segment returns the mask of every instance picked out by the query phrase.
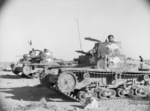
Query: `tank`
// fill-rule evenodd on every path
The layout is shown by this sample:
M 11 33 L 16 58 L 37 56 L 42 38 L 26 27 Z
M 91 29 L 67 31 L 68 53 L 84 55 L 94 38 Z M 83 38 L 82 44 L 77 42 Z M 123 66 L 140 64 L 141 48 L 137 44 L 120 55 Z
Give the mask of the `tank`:
M 83 101 L 88 97 L 94 96 L 97 100 L 105 100 L 123 98 L 129 97 L 129 95 L 136 96 L 144 97 L 147 96 L 147 92 L 143 89 L 146 87 L 150 84 L 150 65 L 140 61 L 132 59 L 127 59 L 125 55 L 123 53 L 121 45 L 121 42 L 102 42 L 96 39 L 92 38 L 86 38 L 84 39 L 96 42 L 93 49 L 87 52 L 81 51 L 79 50 L 75 52 L 81 53 L 82 54 L 78 57 L 73 60 L 78 63 L 76 66 L 70 67 L 60 68 L 56 68 L 46 67 L 42 72 L 40 75 L 40 79 L 41 83 L 47 87 L 68 97 L 78 101 Z
M 58 66 L 56 67 L 67 65 L 70 63 L 65 61 L 64 61 L 60 59 L 56 59 L 51 56 L 50 61 L 47 61 L 46 55 L 41 51 L 39 50 L 34 50 L 34 53 L 36 53 L 34 56 L 31 52 L 32 52 L 31 50 L 30 53 L 28 54 L 24 54 L 22 58 L 16 63 L 11 63 L 12 72 L 17 75 L 21 77 L 25 77 L 30 78 L 39 77 L 39 75 L 43 70 L 46 67 L 54 67 Z

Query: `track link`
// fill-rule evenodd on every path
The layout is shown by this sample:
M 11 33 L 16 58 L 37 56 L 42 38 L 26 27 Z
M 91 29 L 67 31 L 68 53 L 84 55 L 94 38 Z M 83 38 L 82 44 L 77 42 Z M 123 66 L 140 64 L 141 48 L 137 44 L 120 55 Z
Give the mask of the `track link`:
M 124 72 L 120 74 L 121 73 L 111 72 L 105 72 L 95 71 L 79 70 L 66 70 L 64 71 L 71 72 L 77 77 L 75 78 L 79 78 L 83 76 L 83 74 L 88 73 L 90 76 L 90 78 L 95 78 L 99 79 L 99 78 L 108 76 L 112 77 L 110 76 L 114 77 L 114 75 L 120 76 L 119 78 L 125 79 L 128 80 L 132 80 L 136 78 L 141 78 L 145 75 L 146 75 L 150 76 L 150 73 L 140 73 L 128 72 Z M 60 90 L 59 89 L 57 85 L 58 84 L 52 85 L 50 85 L 46 84 L 48 85 L 44 84 L 47 85 L 45 86 L 52 90 L 67 97 L 76 101 L 82 101 L 77 98 L 77 94 L 73 92 L 75 92 L 75 90 L 70 91 L 72 92 L 67 92 L 65 93 Z M 115 100 L 122 99 L 126 99 L 131 98 L 131 96 L 123 97 L 117 97 L 117 96 L 112 98 L 108 98 L 102 99 L 97 97 L 96 99 L 99 101 Z M 42 76 L 41 80 L 45 77 L 43 74 L 43 78 Z M 138 95 L 132 95 L 132 97 L 136 96 Z M 45 83 L 49 82 L 49 81 L 46 82 L 45 80 Z M 91 82 L 95 82 L 97 81 L 93 81 Z

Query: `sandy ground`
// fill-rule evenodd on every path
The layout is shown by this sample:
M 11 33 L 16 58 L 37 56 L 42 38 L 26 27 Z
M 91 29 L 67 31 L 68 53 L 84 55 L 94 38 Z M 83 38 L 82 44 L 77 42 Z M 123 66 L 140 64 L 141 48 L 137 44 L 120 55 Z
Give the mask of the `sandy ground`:
M 41 85 L 38 78 L 31 79 L 21 78 L 14 74 L 10 71 L 0 71 L 0 111 L 85 111 L 82 107 L 81 103 L 77 102 L 75 102 L 61 95 L 50 90 Z M 99 108 L 97 109 L 92 109 L 89 111 L 150 111 L 150 100 L 147 98 L 134 98 L 132 99 L 127 99 L 103 101 L 99 102 Z

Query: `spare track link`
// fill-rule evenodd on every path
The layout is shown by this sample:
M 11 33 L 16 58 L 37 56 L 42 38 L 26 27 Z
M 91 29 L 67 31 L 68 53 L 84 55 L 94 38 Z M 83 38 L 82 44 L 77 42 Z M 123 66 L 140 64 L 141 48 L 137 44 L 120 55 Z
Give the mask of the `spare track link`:
M 76 75 L 74 76 L 79 76 L 80 74 L 87 73 L 87 71 L 90 75 L 90 78 L 98 78 L 102 76 L 103 76 L 103 77 L 107 75 L 112 75 L 117 73 L 113 72 L 107 72 L 93 71 L 81 70 L 83 71 L 79 70 L 66 70 L 64 71 L 72 72 Z M 76 101 L 80 101 L 81 102 L 77 97 L 76 95 L 71 94 L 71 92 L 67 93 L 64 93 L 59 90 L 58 89 L 56 86 L 57 85 L 49 86 L 47 85 L 48 88 L 58 93 L 68 97 L 68 98 L 72 99 Z M 128 72 L 124 72 L 121 74 L 122 78 L 127 78 L 125 79 L 130 80 L 139 76 L 144 76 L 142 75 L 148 74 L 150 77 L 150 73 L 140 73 Z M 127 99 L 127 97 L 115 97 L 113 98 L 104 98 L 106 99 L 95 98 L 99 101 L 114 100 L 123 99 Z M 134 96 L 133 94 L 132 98 Z M 129 96 L 128 98 L 130 98 Z

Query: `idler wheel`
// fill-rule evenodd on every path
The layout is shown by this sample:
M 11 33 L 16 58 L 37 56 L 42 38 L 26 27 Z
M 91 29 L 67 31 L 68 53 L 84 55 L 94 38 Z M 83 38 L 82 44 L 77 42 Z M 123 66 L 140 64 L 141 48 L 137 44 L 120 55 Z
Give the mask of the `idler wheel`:
M 115 98 L 116 96 L 116 91 L 112 89 L 110 89 L 111 94 L 110 98 Z
M 31 70 L 32 70 L 30 66 L 23 66 L 23 74 L 27 75 L 31 74 Z
M 86 92 L 84 91 L 79 91 L 77 95 L 77 98 L 82 101 L 84 101 L 86 98 Z
M 33 78 L 33 74 L 31 73 L 32 69 L 30 66 L 23 66 L 22 70 L 23 69 L 22 77 Z
M 141 88 L 136 88 L 135 90 L 135 94 L 142 97 L 145 97 L 146 95 L 145 91 Z
M 125 97 L 124 90 L 125 89 L 119 88 L 117 90 L 117 95 L 120 97 Z
M 72 73 L 64 72 L 63 73 L 62 72 L 58 78 L 58 87 L 60 91 L 65 93 L 70 92 L 75 88 L 76 84 L 76 78 L 75 77 Z

